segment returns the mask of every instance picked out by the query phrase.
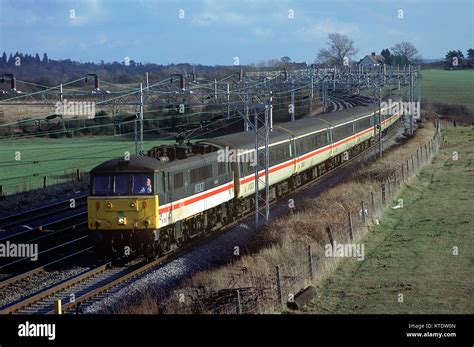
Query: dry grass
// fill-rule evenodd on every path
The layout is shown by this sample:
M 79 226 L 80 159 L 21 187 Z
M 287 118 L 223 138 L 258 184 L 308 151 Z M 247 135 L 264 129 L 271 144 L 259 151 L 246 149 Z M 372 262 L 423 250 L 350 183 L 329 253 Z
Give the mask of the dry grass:
M 371 192 L 380 192 L 380 184 L 405 162 L 420 146 L 432 139 L 436 128 L 430 123 L 425 123 L 424 127 L 420 128 L 412 139 L 408 140 L 404 145 L 387 152 L 383 159 L 368 165 L 356 172 L 347 180 L 305 203 L 303 207 L 289 212 L 284 216 L 275 220 L 252 240 L 249 246 L 250 252 L 235 259 L 232 263 L 213 269 L 197 273 L 190 278 L 183 281 L 173 293 L 165 295 L 144 293 L 143 298 L 139 304 L 126 303 L 114 313 L 236 313 L 236 289 L 240 289 L 242 313 L 272 313 L 281 312 L 282 307 L 276 303 L 275 267 L 280 266 L 282 281 L 282 296 L 285 303 L 289 295 L 297 293 L 299 289 L 311 284 L 308 273 L 307 246 L 311 245 L 314 262 L 314 281 L 324 277 L 338 264 L 340 258 L 329 258 L 324 256 L 324 246 L 328 241 L 327 227 L 331 226 L 333 237 L 338 242 L 348 242 L 348 212 L 352 212 L 355 235 L 354 243 L 367 231 L 367 227 L 363 222 L 361 211 L 361 201 L 371 202 Z M 378 216 L 384 208 L 378 193 L 376 196 L 374 216 Z M 233 294 L 228 294 L 233 287 Z

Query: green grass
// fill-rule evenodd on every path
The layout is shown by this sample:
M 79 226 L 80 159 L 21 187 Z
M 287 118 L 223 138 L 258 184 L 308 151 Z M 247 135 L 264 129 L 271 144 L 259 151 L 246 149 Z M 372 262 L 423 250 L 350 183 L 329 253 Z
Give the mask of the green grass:
M 452 104 L 459 104 L 464 105 L 474 111 L 474 70 L 455 70 L 451 71 L 447 70 L 422 70 L 422 82 L 421 86 L 422 100 Z
M 75 173 L 77 168 L 83 171 L 87 171 L 104 161 L 114 157 L 123 156 L 125 152 L 135 153 L 135 145 L 133 139 L 109 136 L 102 137 L 87 137 L 64 139 L 34 139 L 0 140 L 0 182 L 5 192 L 12 193 L 41 187 L 43 183 L 43 176 L 48 176 L 48 185 L 66 181 L 70 179 L 67 174 Z M 168 141 L 155 139 L 144 141 L 144 150 Z M 16 152 L 20 152 L 21 160 L 15 161 Z M 27 176 L 23 178 L 14 178 L 20 176 Z
M 441 149 L 433 164 L 427 167 L 402 190 L 397 198 L 404 199 L 404 209 L 389 209 L 382 217 L 381 224 L 369 232 L 362 240 L 365 246 L 365 260 L 345 259 L 336 269 L 321 280 L 317 285 L 317 294 L 310 304 L 308 310 L 315 313 L 474 313 L 473 289 L 474 285 L 474 215 L 473 211 L 474 193 L 474 127 L 458 127 L 444 130 L 444 134 L 449 142 L 447 146 Z M 454 151 L 459 153 L 459 161 L 453 161 L 452 156 Z M 458 247 L 459 255 L 453 255 L 453 247 Z M 403 302 L 399 302 L 399 294 L 403 294 Z

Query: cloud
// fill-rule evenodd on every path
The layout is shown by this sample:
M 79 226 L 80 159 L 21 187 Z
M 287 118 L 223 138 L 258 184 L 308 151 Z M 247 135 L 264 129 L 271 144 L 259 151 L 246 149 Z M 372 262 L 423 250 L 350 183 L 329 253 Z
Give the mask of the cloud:
M 273 32 L 272 30 L 268 28 L 257 27 L 254 29 L 254 33 L 256 37 L 261 38 L 269 38 L 273 36 Z
M 251 24 L 256 22 L 257 18 L 251 15 L 246 15 L 235 12 L 229 11 L 205 11 L 200 13 L 199 13 L 197 17 L 192 20 L 192 23 L 201 26 L 207 26 L 218 23 L 229 25 L 246 25 Z
M 341 22 L 330 19 L 326 19 L 309 24 L 298 30 L 295 33 L 298 38 L 305 41 L 313 41 L 322 39 L 327 37 L 328 34 L 336 32 L 341 34 L 350 35 L 356 34 L 360 32 L 358 25 L 353 23 L 345 22 Z
M 106 12 L 101 5 L 100 0 L 89 0 L 81 2 L 79 6 L 71 5 L 69 10 L 67 14 L 68 18 L 68 23 L 72 26 L 78 27 L 87 25 L 99 19 L 103 20 Z
M 254 1 L 244 0 L 244 4 L 248 6 L 242 6 L 243 3 L 212 0 L 206 0 L 203 5 L 201 10 L 192 20 L 192 24 L 200 26 L 207 26 L 218 23 L 228 25 L 248 25 L 257 22 L 258 18 L 258 13 L 261 13 L 255 7 L 257 3 Z

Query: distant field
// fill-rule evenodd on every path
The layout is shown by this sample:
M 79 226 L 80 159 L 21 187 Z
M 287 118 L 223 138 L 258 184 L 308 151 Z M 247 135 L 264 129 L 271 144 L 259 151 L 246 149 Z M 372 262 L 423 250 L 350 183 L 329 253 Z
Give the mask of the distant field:
M 434 101 L 452 104 L 461 104 L 466 106 L 472 110 L 474 110 L 474 70 L 455 71 L 443 70 L 422 70 L 422 83 L 421 87 L 422 101 L 425 100 Z
M 473 228 L 474 218 L 472 211 L 474 199 L 474 127 L 447 128 L 444 132 L 448 145 L 441 149 L 433 164 L 425 168 L 421 172 L 397 198 L 403 199 L 403 209 L 390 209 L 382 216 L 381 225 L 377 226 L 361 240 L 365 246 L 365 260 L 360 262 L 350 258 L 340 263 L 338 267 L 318 284 L 317 295 L 311 303 L 309 311 L 318 313 L 474 313 L 472 294 L 474 286 L 473 254 L 474 244 Z M 453 160 L 453 151 L 458 152 L 458 160 Z M 403 302 L 399 302 L 401 293 Z
M 87 171 L 103 161 L 119 156 L 123 156 L 125 151 L 135 154 L 135 145 L 133 139 L 108 136 L 109 137 L 87 137 L 68 139 L 38 139 L 0 140 L 0 182 L 5 192 L 10 193 L 32 189 L 43 185 L 43 176 L 48 176 L 48 185 L 59 183 L 71 179 L 67 175 L 76 172 L 76 168 Z M 149 140 L 144 143 L 144 150 L 168 141 L 158 140 Z M 15 160 L 16 151 L 20 153 L 21 157 L 19 161 Z

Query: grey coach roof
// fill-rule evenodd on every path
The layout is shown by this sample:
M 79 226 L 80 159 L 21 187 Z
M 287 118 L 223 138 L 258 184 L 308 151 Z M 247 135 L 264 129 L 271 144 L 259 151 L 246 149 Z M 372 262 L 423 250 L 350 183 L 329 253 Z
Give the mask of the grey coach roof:
M 315 117 L 305 118 L 291 122 L 282 123 L 274 126 L 273 130 L 270 134 L 270 143 L 274 143 L 289 139 L 293 136 L 299 136 L 336 126 L 370 114 L 378 109 L 378 102 L 375 109 L 373 105 L 355 107 L 336 112 L 323 114 Z M 203 155 L 195 155 L 189 158 L 165 163 L 151 157 L 131 155 L 129 161 L 119 158 L 113 159 L 105 162 L 92 169 L 90 173 L 102 173 L 122 171 L 133 172 L 156 172 L 165 169 L 189 166 L 200 161 L 206 161 L 218 154 L 215 153 L 210 153 Z M 222 136 L 212 139 L 200 141 L 198 142 L 211 144 L 220 147 L 226 147 L 238 149 L 253 149 L 255 140 L 253 131 L 248 131 Z M 396 102 L 402 99 L 397 96 L 391 96 L 392 102 Z M 388 97 L 382 101 L 388 102 Z
M 294 136 L 300 136 L 309 133 L 314 132 L 336 126 L 370 114 L 374 112 L 374 105 L 367 106 L 359 106 L 331 113 L 328 113 L 309 118 L 305 118 L 291 122 L 282 123 L 274 126 L 274 130 L 270 134 L 270 143 L 274 143 L 290 138 L 290 134 Z M 211 139 L 200 141 L 202 143 L 207 143 L 222 147 L 227 146 L 231 148 L 242 149 L 249 149 L 254 148 L 255 135 L 252 130 L 247 132 L 241 132 L 218 137 Z M 377 109 L 378 111 L 378 102 Z
M 200 141 L 200 143 L 207 143 L 212 144 L 219 147 L 226 147 L 238 149 L 251 149 L 255 148 L 255 135 L 253 131 L 246 132 L 241 132 L 228 135 L 222 136 L 212 139 Z M 281 141 L 290 139 L 291 135 L 287 133 L 284 129 L 280 129 L 279 127 L 274 127 L 274 130 L 269 134 L 270 139 L 270 143 L 273 143 Z M 262 145 L 264 143 L 261 137 L 258 142 Z M 263 137 L 264 133 L 262 128 L 261 133 Z

